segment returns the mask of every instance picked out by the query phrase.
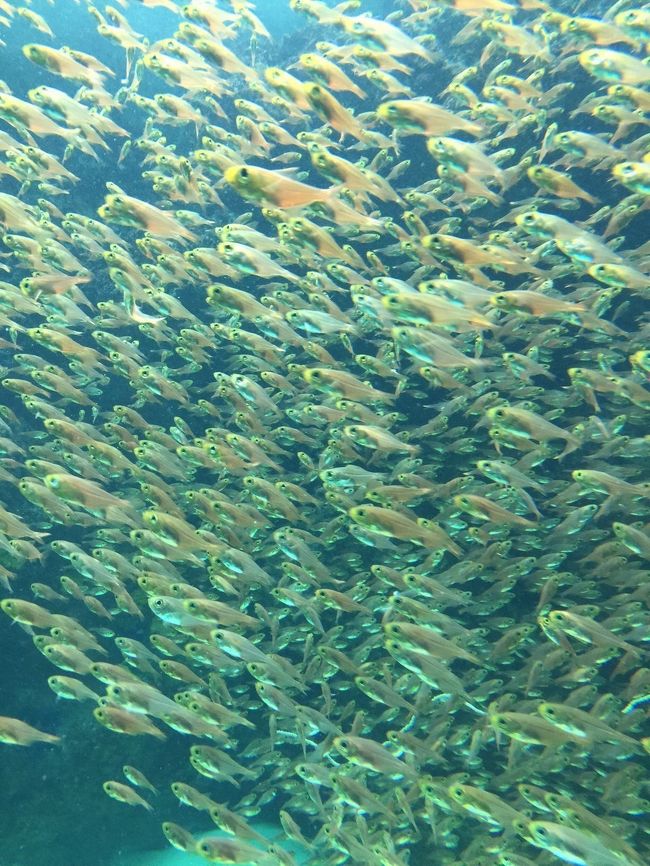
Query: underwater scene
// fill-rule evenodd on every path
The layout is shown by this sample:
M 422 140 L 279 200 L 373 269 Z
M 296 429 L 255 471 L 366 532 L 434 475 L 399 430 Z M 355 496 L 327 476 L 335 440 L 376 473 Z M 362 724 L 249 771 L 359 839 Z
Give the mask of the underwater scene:
M 650 5 L 639 0 L 34 0 L 0 1 L 0 866 L 343 866 L 649 866 L 650 850 Z

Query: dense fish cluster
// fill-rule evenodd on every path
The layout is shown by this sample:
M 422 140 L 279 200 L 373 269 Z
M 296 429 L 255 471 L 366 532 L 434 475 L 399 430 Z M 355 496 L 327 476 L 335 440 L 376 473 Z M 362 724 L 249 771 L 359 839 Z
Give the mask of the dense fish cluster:
M 113 780 L 92 767 L 109 798 L 149 810 L 171 845 L 216 863 L 292 864 L 294 842 L 311 850 L 313 864 L 484 866 L 644 866 L 650 858 L 648 773 L 650 684 L 650 493 L 649 378 L 650 7 L 621 0 L 604 9 L 579 0 L 403 0 L 386 19 L 370 16 L 357 1 L 290 0 L 304 19 L 295 54 L 283 65 L 267 65 L 270 35 L 250 0 L 121 0 L 77 7 L 89 31 L 124 51 L 120 70 L 56 38 L 61 1 L 44 16 L 28 5 L 0 0 L 1 34 L 8 44 L 19 17 L 31 24 L 37 40 L 21 48 L 44 82 L 28 90 L 6 70 L 0 93 L 2 402 L 0 428 L 2 629 L 20 624 L 52 666 L 51 697 L 86 702 L 88 717 L 123 741 L 124 776 Z M 171 786 L 174 796 L 227 833 L 199 838 L 156 805 L 155 788 Z M 173 12 L 170 36 L 154 42 L 129 23 L 135 6 Z M 59 743 L 59 735 L 3 715 L 0 740 L 8 744 Z M 159 740 L 161 773 L 151 781 L 137 766 L 136 736 Z M 89 207 L 70 166 L 82 163 L 106 181 L 105 197 Z M 165 775 L 165 744 L 184 737 L 189 759 L 184 780 Z M 284 835 L 270 842 L 250 822 L 263 809 L 276 816 Z

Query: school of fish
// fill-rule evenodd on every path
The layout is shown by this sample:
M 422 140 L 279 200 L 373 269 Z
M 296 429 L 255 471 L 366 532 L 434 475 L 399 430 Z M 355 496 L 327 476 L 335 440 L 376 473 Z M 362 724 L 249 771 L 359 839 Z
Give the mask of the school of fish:
M 121 779 L 96 779 L 111 799 L 150 811 L 170 845 L 217 863 L 292 864 L 294 842 L 309 848 L 312 864 L 362 863 L 368 866 L 642 866 L 650 861 L 650 580 L 650 307 L 650 5 L 562 0 L 403 0 L 386 19 L 375 18 L 357 1 L 289 0 L 304 21 L 291 62 L 268 66 L 275 44 L 250 0 L 124 0 L 77 3 L 89 31 L 124 51 L 121 70 L 56 38 L 61 0 L 44 16 L 27 4 L 0 0 L 0 36 L 6 44 L 18 19 L 30 24 L 36 39 L 21 50 L 45 83 L 27 90 L 11 77 L 0 85 L 1 261 L 0 535 L 3 630 L 19 623 L 50 664 L 53 716 L 66 711 L 59 699 L 86 702 L 95 723 L 123 737 L 125 761 L 133 761 L 132 736 L 156 737 L 162 761 L 170 738 L 186 738 L 188 781 L 148 777 L 130 762 Z M 155 805 L 155 789 L 171 786 L 174 795 L 229 835 L 199 838 Z M 134 6 L 173 12 L 169 37 L 152 42 L 128 21 Z M 0 742 L 22 745 L 60 740 L 23 720 L 2 716 Z M 74 210 L 79 160 L 107 179 L 102 199 Z M 262 811 L 276 815 L 284 836 L 269 843 L 250 823 Z M 141 177 L 138 190 L 129 187 L 127 169 Z

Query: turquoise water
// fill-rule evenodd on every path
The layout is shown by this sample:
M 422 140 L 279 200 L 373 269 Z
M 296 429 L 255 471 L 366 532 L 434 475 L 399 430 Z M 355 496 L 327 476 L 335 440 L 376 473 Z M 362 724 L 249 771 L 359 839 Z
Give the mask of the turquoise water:
M 201 86 L 177 86 L 141 66 L 127 75 L 126 51 L 97 30 L 98 17 L 126 21 L 136 34 L 135 63 L 159 49 L 198 62 L 187 39 L 168 45 L 184 15 L 142 5 L 37 1 L 0 4 L 4 91 L 26 101 L 33 87 L 56 87 L 80 103 L 79 83 L 27 60 L 22 47 L 33 42 L 87 52 L 115 73 L 102 82 L 117 104 L 107 114 L 125 133 L 104 133 L 88 147 L 91 132 L 48 112 L 72 142 L 2 119 L 0 133 L 13 136 L 0 155 L 0 508 L 0 597 L 40 604 L 47 619 L 25 626 L 1 614 L 0 714 L 61 738 L 24 747 L 0 743 L 0 866 L 182 866 L 207 860 L 167 846 L 160 823 L 174 821 L 199 839 L 211 825 L 206 813 L 178 803 L 169 786 L 177 780 L 226 805 L 300 864 L 365 863 L 372 866 L 548 866 L 559 861 L 591 866 L 639 866 L 648 860 L 648 591 L 648 308 L 647 187 L 620 182 L 617 165 L 647 166 L 648 83 L 642 64 L 649 38 L 644 28 L 608 30 L 634 4 L 526 3 L 462 14 L 449 3 L 376 0 L 335 7 L 346 27 L 319 23 L 285 2 L 259 1 L 253 10 L 273 38 L 255 35 L 241 17 L 225 43 L 253 74 L 223 73 L 222 115 Z M 95 703 L 57 698 L 46 682 L 51 675 L 73 676 L 119 710 L 90 668 L 56 666 L 35 648 L 33 635 L 87 651 L 90 662 L 118 663 L 165 699 L 192 689 L 249 721 L 229 728 L 227 745 L 199 729 L 181 732 L 170 714 L 140 707 L 123 724 L 154 723 L 159 736 L 116 734 L 92 716 Z M 345 110 L 345 136 L 309 103 L 295 114 L 296 93 L 283 101 L 263 82 L 269 66 L 312 80 L 297 58 L 319 45 L 367 94 L 330 89 Z M 227 161 L 273 172 L 275 182 L 299 180 L 317 190 L 303 209 L 236 186 Z M 375 85 L 356 46 L 376 51 L 378 42 L 351 29 L 353 15 L 391 22 L 408 42 L 389 42 L 377 68 L 396 77 L 399 95 Z M 97 213 L 115 187 L 176 219 L 172 232 Z M 21 492 L 20 483 L 69 474 L 116 498 L 110 506 L 61 489 L 42 507 Z M 230 607 L 204 620 L 164 621 L 149 604 L 151 594 L 188 602 L 198 595 Z M 259 146 L 246 140 L 238 97 L 254 103 L 296 140 Z M 398 128 L 375 110 L 394 96 L 416 113 L 439 103 L 446 119 L 429 130 Z M 152 808 L 114 801 L 101 788 L 108 779 L 125 783 L 123 765 L 134 765 L 158 790 L 134 789 Z M 562 151 L 553 135 L 573 129 L 617 150 L 598 158 Z M 340 182 L 317 169 L 305 147 L 311 139 L 358 171 Z M 240 769 L 199 773 L 188 759 L 196 744 L 222 749 Z M 202 118 L 175 123 L 147 101 L 164 92 L 183 98 Z M 569 720 L 528 739 L 519 726 L 539 722 L 548 705 L 563 707 Z M 216 233 L 232 225 L 249 258 L 226 262 Z M 78 279 L 78 287 L 31 293 L 20 281 L 42 277 Z M 415 645 L 390 639 L 386 624 L 408 622 L 427 630 Z M 623 71 L 604 77 L 583 52 L 613 50 Z M 243 634 L 262 655 L 239 660 L 221 629 Z M 287 836 L 279 813 L 286 810 L 316 847 L 311 851 Z M 435 160 L 426 141 L 443 137 L 467 149 Z M 343 736 L 360 737 L 381 750 L 379 759 L 349 751 Z M 158 666 L 170 657 L 149 640 L 152 633 L 175 647 L 176 678 Z M 229 306 L 212 303 L 215 282 L 246 293 Z M 77 545 L 93 572 L 57 553 L 56 542 Z M 577 841 L 543 842 L 544 826 L 578 831 Z M 64 350 L 38 339 L 37 326 L 76 342 Z M 550 228 L 527 230 L 520 214 L 550 214 Z M 303 781 L 296 768 L 308 761 L 325 774 L 318 784 Z M 553 172 L 542 189 L 526 172 L 538 162 Z M 115 637 L 139 642 L 135 660 L 121 655 Z M 154 533 L 150 510 L 180 522 Z M 37 31 L 23 11 L 42 15 L 55 35 Z M 516 713 L 514 734 L 497 729 L 501 714 Z M 47 153 L 77 177 L 45 170 Z M 67 631 L 51 615 L 71 617 L 84 631 Z M 297 218 L 316 226 L 313 238 L 299 236 Z M 43 423 L 48 416 L 71 422 L 63 433 Z M 187 266 L 195 248 L 212 264 Z M 120 236 L 90 232 L 90 218 Z M 622 74 L 628 95 L 607 91 Z M 609 284 L 593 268 L 613 266 Z M 582 35 L 561 24 L 576 16 Z M 221 76 L 208 62 L 199 77 Z M 151 531 L 148 544 L 130 532 Z M 312 371 L 333 374 L 321 385 Z M 590 33 L 586 16 L 604 28 Z
M 158 849 L 138 854 L 134 856 L 126 856 L 120 855 L 113 861 L 116 866 L 198 866 L 206 861 L 197 855 L 168 848 L 164 850 Z M 281 838 L 283 829 L 277 825 L 256 822 L 253 829 L 265 836 L 271 841 Z M 297 864 L 302 864 L 308 860 L 309 853 L 297 843 L 293 843 L 290 847 L 292 856 Z M 213 829 L 207 829 L 204 834 L 196 833 L 198 840 L 205 835 L 211 837 L 228 838 L 227 834 Z

